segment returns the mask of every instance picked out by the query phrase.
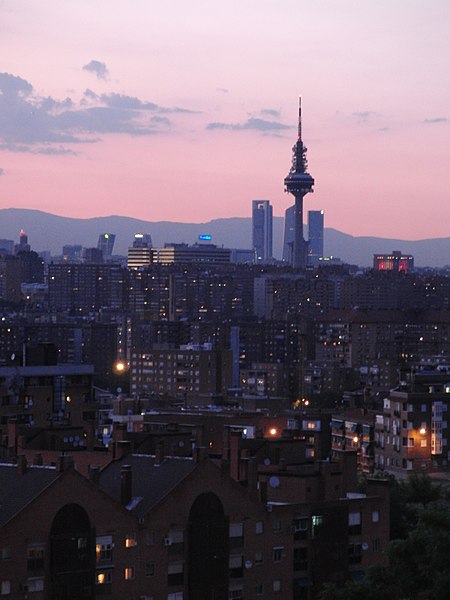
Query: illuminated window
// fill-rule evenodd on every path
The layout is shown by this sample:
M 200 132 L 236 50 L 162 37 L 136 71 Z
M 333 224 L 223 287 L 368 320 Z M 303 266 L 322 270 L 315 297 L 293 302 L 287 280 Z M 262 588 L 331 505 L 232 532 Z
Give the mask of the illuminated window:
M 379 522 L 380 518 L 380 516 L 379 511 L 372 511 L 372 522 L 375 523 Z
M 262 521 L 257 521 L 255 525 L 255 533 L 258 534 L 263 534 L 264 532 L 264 522 Z
M 124 572 L 124 579 L 126 580 L 130 580 L 134 579 L 135 575 L 135 570 L 133 566 L 128 566 L 130 567 L 125 567 Z
M 100 571 L 97 571 L 96 576 L 96 581 L 97 585 L 104 585 L 111 584 L 112 582 L 112 571 L 110 570 L 104 570 Z
M 312 518 L 312 537 L 314 538 L 318 536 L 320 532 L 323 525 L 323 516 L 319 515 L 313 515 Z
M 137 546 L 137 540 L 134 534 L 127 534 L 126 538 L 125 539 L 125 547 L 128 548 L 134 547 Z
M 104 561 L 108 561 L 112 560 L 112 536 L 98 536 L 96 539 L 96 562 Z

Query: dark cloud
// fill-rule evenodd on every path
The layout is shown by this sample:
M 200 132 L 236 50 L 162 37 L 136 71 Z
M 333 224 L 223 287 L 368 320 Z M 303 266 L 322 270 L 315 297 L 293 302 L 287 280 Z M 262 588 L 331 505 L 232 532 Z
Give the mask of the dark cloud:
M 49 97 L 40 97 L 35 93 L 31 84 L 22 78 L 5 73 L 0 73 L 0 148 L 12 151 L 45 154 L 74 154 L 65 145 L 99 141 L 98 134 L 116 133 L 134 135 L 154 135 L 171 125 L 170 119 L 162 115 L 166 113 L 190 113 L 194 111 L 176 107 L 172 108 L 162 107 L 152 102 L 140 100 L 139 98 L 116 93 L 98 95 L 90 89 L 86 89 L 80 102 L 75 103 L 71 98 L 60 100 Z
M 269 132 L 274 132 L 287 129 L 291 129 L 291 127 L 278 122 L 251 117 L 243 123 L 234 124 L 230 124 L 217 122 L 209 123 L 206 128 L 209 130 L 230 130 L 234 131 L 253 130 L 266 133 Z
M 437 117 L 433 118 L 426 119 L 422 122 L 429 124 L 441 123 L 445 123 L 448 122 L 448 119 L 444 117 Z
M 5 171 L 4 169 L 0 167 L 0 176 L 4 176 L 5 175 Z
M 96 60 L 92 60 L 81 68 L 84 70 L 90 72 L 96 75 L 99 80 L 107 80 L 109 76 L 109 72 L 105 63 Z
M 261 112 L 261 114 L 274 117 L 279 117 L 281 113 L 280 112 L 279 110 L 273 109 L 262 109 Z

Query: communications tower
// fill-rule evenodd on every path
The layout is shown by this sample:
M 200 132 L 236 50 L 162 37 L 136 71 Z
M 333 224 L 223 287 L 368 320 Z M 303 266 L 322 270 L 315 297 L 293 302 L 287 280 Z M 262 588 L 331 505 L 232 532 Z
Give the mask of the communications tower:
M 307 162 L 306 155 L 307 149 L 302 140 L 301 99 L 301 98 L 300 96 L 299 101 L 298 136 L 297 141 L 293 147 L 292 165 L 289 173 L 284 180 L 285 187 L 285 191 L 293 195 L 295 200 L 294 209 L 294 236 L 292 256 L 292 267 L 305 269 L 307 265 L 307 244 L 304 238 L 303 231 L 303 199 L 306 194 L 313 191 L 314 181 L 312 177 L 307 171 Z

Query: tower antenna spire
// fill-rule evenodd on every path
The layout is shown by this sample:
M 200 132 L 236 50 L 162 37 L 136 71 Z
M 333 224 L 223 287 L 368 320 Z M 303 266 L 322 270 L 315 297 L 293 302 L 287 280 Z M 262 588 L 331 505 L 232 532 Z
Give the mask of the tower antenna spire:
M 301 109 L 301 96 L 299 96 L 299 103 L 298 122 L 298 140 L 301 141 L 302 139 L 302 128 Z

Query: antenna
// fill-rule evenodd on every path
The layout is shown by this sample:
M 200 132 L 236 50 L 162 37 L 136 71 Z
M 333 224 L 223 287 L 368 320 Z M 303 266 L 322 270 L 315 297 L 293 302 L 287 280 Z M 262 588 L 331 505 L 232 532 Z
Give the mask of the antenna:
M 302 141 L 302 130 L 301 111 L 301 96 L 299 96 L 299 108 L 298 127 L 298 140 Z

